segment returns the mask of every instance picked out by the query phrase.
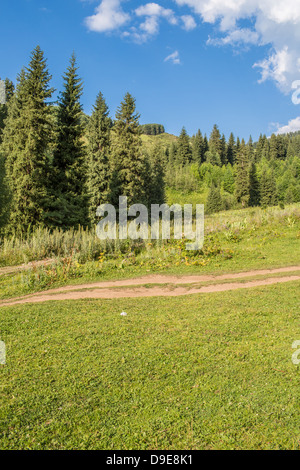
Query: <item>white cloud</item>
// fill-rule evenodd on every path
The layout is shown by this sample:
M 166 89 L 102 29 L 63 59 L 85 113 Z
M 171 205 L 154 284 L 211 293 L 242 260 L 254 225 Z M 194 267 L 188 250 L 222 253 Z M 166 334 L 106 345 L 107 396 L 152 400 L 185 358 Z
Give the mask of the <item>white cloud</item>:
M 100 4 L 96 9 L 95 14 L 85 19 L 86 24 L 89 30 L 99 32 L 105 32 L 114 30 L 122 26 L 130 20 L 130 15 L 123 11 L 120 4 L 122 0 L 103 0 Z
M 194 13 L 199 14 L 202 20 L 209 23 L 218 25 L 219 31 L 226 35 L 218 38 L 209 38 L 208 43 L 214 45 L 239 45 L 243 44 L 264 45 L 270 45 L 271 49 L 269 56 L 259 61 L 254 65 L 261 69 L 261 82 L 269 79 L 274 80 L 279 88 L 284 92 L 290 92 L 292 82 L 300 78 L 300 0 L 295 0 L 174 0 L 178 5 L 190 7 Z M 253 28 L 242 28 L 238 26 L 239 20 L 252 19 Z
M 144 42 L 154 35 L 158 34 L 159 30 L 160 19 L 163 18 L 167 20 L 170 24 L 175 25 L 179 22 L 178 21 L 173 11 L 173 10 L 165 8 L 156 3 L 150 3 L 138 7 L 135 11 L 136 17 L 146 17 L 144 21 L 139 25 L 139 29 L 133 27 L 133 34 L 134 38 L 140 42 Z
M 277 131 L 275 132 L 277 135 L 280 134 L 285 134 L 287 133 L 300 131 L 300 117 L 298 117 L 294 119 L 289 121 L 289 123 L 285 126 L 279 127 L 281 126 L 277 125 Z
M 197 26 L 196 22 L 193 16 L 189 15 L 184 15 L 180 17 L 183 23 L 183 27 L 186 31 L 190 31 L 196 28 Z
M 174 65 L 180 65 L 181 63 L 179 53 L 178 51 L 174 51 L 174 52 L 165 58 L 164 61 L 165 62 L 171 61 Z
M 250 44 L 254 45 L 259 43 L 260 39 L 259 34 L 255 31 L 248 28 L 243 28 L 241 29 L 236 29 L 228 33 L 227 36 L 219 38 L 213 38 L 209 37 L 207 44 L 214 45 L 238 45 L 245 44 L 250 45 Z
M 171 8 L 165 8 L 155 1 L 143 4 L 134 10 L 130 11 L 131 2 L 123 0 L 102 0 L 94 14 L 86 19 L 86 24 L 90 30 L 101 32 L 113 31 L 129 23 L 129 27 L 124 33 L 124 28 L 120 35 L 138 42 L 145 42 L 159 33 L 160 25 L 162 19 L 173 25 L 177 25 L 188 31 L 196 28 L 196 21 L 193 15 L 199 15 L 202 21 L 215 25 L 220 33 L 215 37 L 209 37 L 208 44 L 215 45 L 230 45 L 235 47 L 256 45 L 257 46 L 270 46 L 269 55 L 260 58 L 254 65 L 262 72 L 260 81 L 273 80 L 282 91 L 287 93 L 292 90 L 291 86 L 294 81 L 300 79 L 300 0 L 173 0 L 175 6 L 190 8 L 190 14 L 175 13 Z M 249 26 L 244 25 L 245 20 L 249 20 Z

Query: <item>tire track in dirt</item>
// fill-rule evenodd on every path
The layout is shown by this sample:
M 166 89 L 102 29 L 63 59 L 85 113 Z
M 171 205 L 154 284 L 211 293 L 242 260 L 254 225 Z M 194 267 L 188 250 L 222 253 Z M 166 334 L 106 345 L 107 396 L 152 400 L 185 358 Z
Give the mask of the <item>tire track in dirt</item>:
M 172 297 L 188 295 L 221 292 L 233 290 L 272 285 L 300 280 L 300 266 L 271 269 L 251 271 L 239 273 L 231 273 L 214 276 L 212 275 L 200 275 L 174 276 L 152 275 L 134 279 L 115 281 L 106 281 L 90 284 L 68 286 L 0 302 L 0 306 L 10 306 L 28 303 L 38 303 L 50 301 L 89 299 L 104 299 L 127 298 L 152 297 Z M 269 276 L 273 274 L 295 272 L 299 271 L 299 275 L 294 274 L 290 276 L 280 277 L 269 277 L 265 279 L 252 280 L 241 282 L 220 283 L 202 286 L 188 286 L 186 287 L 182 284 L 189 284 L 205 282 L 212 282 L 227 280 L 239 280 L 247 277 L 256 276 Z M 143 287 L 146 285 L 156 284 L 154 287 Z M 169 284 L 166 286 L 159 286 L 158 284 Z

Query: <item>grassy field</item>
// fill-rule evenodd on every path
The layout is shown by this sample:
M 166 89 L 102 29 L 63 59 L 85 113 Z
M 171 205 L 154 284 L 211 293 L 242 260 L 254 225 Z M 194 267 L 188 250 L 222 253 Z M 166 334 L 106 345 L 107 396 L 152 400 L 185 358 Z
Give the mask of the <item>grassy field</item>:
M 299 282 L 241 291 L 190 296 L 185 298 L 143 299 L 56 302 L 49 304 L 0 309 L 1 338 L 7 345 L 7 366 L 0 366 L 1 388 L 0 417 L 0 449 L 282 449 L 300 449 L 299 386 L 299 367 L 292 364 L 292 343 L 299 338 Z M 124 309 L 128 317 L 119 316 Z

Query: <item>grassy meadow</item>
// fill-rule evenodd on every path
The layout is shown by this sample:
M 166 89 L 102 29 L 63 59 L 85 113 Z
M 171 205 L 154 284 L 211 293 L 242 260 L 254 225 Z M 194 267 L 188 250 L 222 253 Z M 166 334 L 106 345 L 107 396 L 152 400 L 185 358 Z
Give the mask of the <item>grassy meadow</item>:
M 192 449 L 299 449 L 299 368 L 292 363 L 292 343 L 296 340 L 299 329 L 299 282 L 240 291 L 190 296 L 183 298 L 161 298 L 52 302 L 48 304 L 1 308 L 1 338 L 7 345 L 7 365 L 1 368 L 0 445 L 2 449 Z M 127 317 L 120 317 L 121 310 L 127 311 Z
M 0 367 L 0 449 L 76 449 L 137 450 L 256 449 L 300 449 L 299 392 L 299 367 L 292 363 L 292 345 L 299 337 L 299 281 L 284 284 L 226 292 L 178 297 L 101 300 L 72 300 L 0 308 L 0 340 L 5 342 L 7 350 L 7 364 Z M 66 232 L 38 230 L 29 238 L 12 238 L 2 240 L 0 252 L 1 267 L 51 258 L 51 264 L 0 275 L 0 295 L 2 299 L 63 285 L 110 279 L 130 278 L 151 273 L 178 274 L 225 273 L 299 265 L 300 205 L 292 205 L 285 208 L 252 209 L 220 213 L 206 218 L 205 243 L 201 252 L 186 252 L 184 240 L 158 244 L 134 242 L 103 244 L 90 232 L 82 230 Z M 119 316 L 122 311 L 128 312 L 126 317 Z

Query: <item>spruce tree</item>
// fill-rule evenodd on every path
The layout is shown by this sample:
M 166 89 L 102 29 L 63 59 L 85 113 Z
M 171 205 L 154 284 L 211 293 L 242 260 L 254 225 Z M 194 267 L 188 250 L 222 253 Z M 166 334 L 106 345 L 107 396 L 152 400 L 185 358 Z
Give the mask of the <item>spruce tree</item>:
M 217 125 L 215 124 L 211 133 L 209 141 L 209 151 L 214 154 L 218 154 L 220 158 L 222 158 L 223 146 L 221 135 Z
M 220 145 L 220 157 L 222 165 L 226 165 L 228 163 L 227 156 L 227 145 L 225 135 L 223 134 L 221 138 Z
M 237 155 L 236 160 L 236 173 L 235 192 L 235 196 L 238 203 L 241 203 L 243 207 L 248 206 L 249 196 L 249 165 L 248 154 L 244 139 L 242 139 Z
M 2 150 L 6 160 L 6 168 L 9 187 L 12 198 L 10 218 L 11 229 L 24 232 L 34 226 L 44 222 L 44 216 L 47 203 L 48 155 L 51 138 L 51 111 L 47 101 L 51 97 L 54 90 L 49 85 L 51 77 L 48 71 L 44 55 L 38 45 L 32 53 L 28 68 L 22 71 L 18 79 L 17 91 L 9 102 L 7 118 L 3 136 Z
M 147 188 L 148 175 L 147 172 L 147 158 L 143 155 L 139 121 L 140 116 L 136 111 L 136 102 L 129 92 L 127 93 L 117 110 L 116 115 L 116 120 L 114 126 L 114 135 L 112 148 L 114 169 L 113 174 L 113 203 L 117 205 L 119 196 L 127 196 L 129 205 L 140 203 L 146 205 L 148 201 Z
M 270 148 L 270 152 L 269 155 L 271 160 L 276 160 L 278 157 L 278 153 L 277 138 L 275 134 L 273 133 L 269 141 Z
M 91 224 L 95 224 L 97 221 L 96 213 L 97 207 L 110 201 L 111 168 L 110 153 L 111 139 L 110 135 L 112 122 L 109 116 L 109 110 L 107 105 L 101 92 L 100 92 L 97 97 L 89 123 L 88 128 L 88 143 L 87 152 L 88 160 L 87 183 L 87 188 L 89 199 L 89 219 Z
M 228 141 L 227 150 L 227 162 L 231 164 L 232 165 L 234 164 L 236 156 L 236 146 L 235 139 L 233 133 L 231 133 Z
M 202 134 L 200 130 L 198 130 L 196 134 L 193 138 L 192 151 L 192 161 L 200 165 L 204 162 L 204 153 L 205 155 L 204 146 L 204 140 Z
M 261 160 L 263 153 L 264 146 L 267 139 L 265 135 L 260 134 L 259 138 L 255 151 L 255 157 L 254 155 L 255 162 L 259 162 Z
M 209 144 L 206 134 L 204 135 L 203 144 L 203 157 L 205 162 L 205 156 L 206 152 L 210 151 L 209 150 Z
M 183 127 L 177 143 L 177 147 L 176 160 L 177 164 L 184 166 L 190 162 L 192 158 L 192 149 L 190 144 L 190 140 L 185 128 Z
M 277 204 L 277 190 L 275 176 L 273 171 L 269 169 L 264 169 L 261 176 L 260 183 L 260 199 L 261 205 L 264 209 L 269 206 L 273 206 Z
M 252 162 L 250 166 L 249 175 L 249 206 L 252 207 L 259 206 L 260 202 L 260 186 L 257 174 L 256 166 L 254 162 Z
M 84 193 L 86 180 L 86 165 L 85 158 L 86 154 L 83 140 L 84 130 L 82 118 L 82 106 L 80 102 L 83 88 L 82 82 L 78 75 L 75 55 L 73 54 L 70 60 L 70 64 L 63 78 L 64 82 L 64 88 L 59 96 L 57 112 L 57 118 L 56 143 L 53 158 L 53 166 L 51 200 L 48 214 L 49 224 L 64 228 L 74 227 L 87 224 L 87 197 Z
M 219 186 L 217 186 L 213 185 L 210 189 L 207 199 L 205 211 L 209 214 L 221 211 L 223 208 L 223 204 Z

